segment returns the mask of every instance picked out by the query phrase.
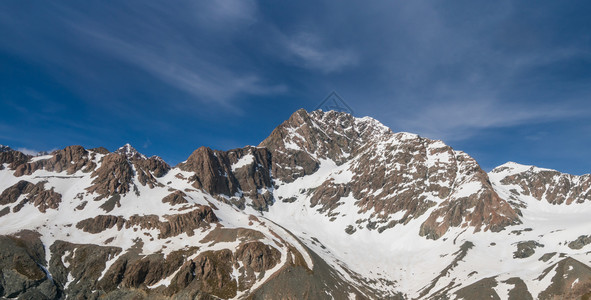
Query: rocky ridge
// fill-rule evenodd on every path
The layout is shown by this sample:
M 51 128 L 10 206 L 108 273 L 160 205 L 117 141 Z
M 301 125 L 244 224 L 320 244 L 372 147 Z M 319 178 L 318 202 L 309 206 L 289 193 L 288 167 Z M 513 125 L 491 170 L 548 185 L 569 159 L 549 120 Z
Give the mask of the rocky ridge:
M 224 151 L 200 147 L 174 168 L 158 157 L 146 157 L 128 144 L 112 152 L 102 148 L 87 149 L 73 145 L 36 158 L 5 147 L 0 152 L 0 297 L 32 299 L 94 298 L 162 299 L 265 298 L 300 299 L 474 299 L 478 298 L 513 299 L 582 299 L 590 296 L 591 280 L 588 216 L 591 212 L 590 175 L 575 176 L 538 168 L 508 163 L 486 174 L 473 158 L 440 142 L 408 133 L 396 133 L 372 118 L 356 118 L 345 113 L 298 110 L 258 145 Z

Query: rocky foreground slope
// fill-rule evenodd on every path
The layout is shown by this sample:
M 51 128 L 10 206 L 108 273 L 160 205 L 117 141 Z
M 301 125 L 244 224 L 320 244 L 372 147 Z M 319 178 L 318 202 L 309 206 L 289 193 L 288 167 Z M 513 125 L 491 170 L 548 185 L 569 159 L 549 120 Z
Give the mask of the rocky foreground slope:
M 472 157 L 443 143 L 407 133 L 395 133 L 372 118 L 356 118 L 344 113 L 298 110 L 259 145 L 224 151 L 200 147 L 174 168 L 158 157 L 145 157 L 128 144 L 113 153 L 103 148 L 86 149 L 80 146 L 70 146 L 47 155 L 32 157 L 4 146 L 0 150 L 0 297 L 27 299 L 230 299 L 590 299 L 591 291 L 591 175 L 575 176 L 514 163 L 505 164 L 486 174 Z

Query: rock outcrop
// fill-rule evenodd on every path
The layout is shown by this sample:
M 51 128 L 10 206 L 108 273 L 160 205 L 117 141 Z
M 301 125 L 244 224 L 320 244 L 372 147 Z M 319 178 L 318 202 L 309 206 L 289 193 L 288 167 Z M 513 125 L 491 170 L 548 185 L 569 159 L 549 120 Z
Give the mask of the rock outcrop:
M 4 164 L 8 164 L 8 168 L 11 170 L 15 170 L 19 166 L 24 164 L 32 157 L 24 154 L 22 152 L 16 151 L 9 148 L 4 148 L 4 151 L 0 151 L 0 170 L 4 170 Z
M 95 234 L 114 227 L 120 230 L 124 227 L 129 228 L 136 227 L 143 230 L 157 229 L 159 233 L 158 238 L 163 239 L 185 233 L 189 236 L 193 235 L 195 230 L 201 227 L 208 226 L 219 221 L 210 206 L 197 206 L 189 212 L 172 215 L 164 215 L 165 221 L 161 221 L 159 216 L 155 215 L 133 215 L 127 219 L 120 216 L 106 215 L 99 215 L 93 218 L 84 219 L 76 224 L 77 228 L 89 233 Z
M 91 186 L 87 188 L 88 192 L 98 194 L 97 200 L 118 194 L 125 194 L 129 192 L 133 189 L 138 190 L 132 180 L 134 175 L 134 172 L 131 164 L 124 155 L 116 153 L 111 153 L 103 157 L 100 167 L 95 170 L 92 174 L 93 180 Z
M 164 203 L 170 203 L 170 205 L 174 205 L 187 204 L 189 203 L 186 198 L 187 197 L 186 193 L 177 190 L 168 195 L 162 199 L 163 204 Z
M 514 163 L 507 163 L 494 169 L 491 173 L 501 175 L 500 185 L 515 186 L 520 194 L 533 197 L 538 200 L 547 202 L 553 204 L 561 204 L 582 203 L 586 201 L 591 201 L 591 174 L 580 176 L 566 174 L 553 170 L 539 168 L 532 166 L 521 165 Z
M 591 296 L 591 271 L 587 261 L 590 243 L 588 214 L 591 209 L 591 175 L 573 176 L 535 167 L 506 164 L 486 174 L 473 158 L 438 141 L 403 132 L 396 133 L 372 118 L 357 118 L 346 113 L 298 110 L 259 145 L 223 151 L 200 147 L 173 169 L 158 156 L 146 157 L 128 144 L 111 153 L 105 148 L 86 149 L 75 146 L 33 157 L 0 145 L 0 298 L 43 299 L 393 299 L 505 299 L 585 299 Z
M 64 171 L 68 174 L 72 174 L 80 170 L 84 172 L 91 172 L 96 166 L 93 160 L 95 154 L 86 150 L 81 146 L 68 146 L 66 148 L 52 152 L 52 157 L 47 159 L 39 159 L 28 163 L 22 164 L 16 167 L 14 175 L 17 176 L 29 175 L 38 170 L 45 170 L 59 173 Z
M 0 297 L 5 298 L 34 299 L 58 299 L 61 295 L 59 288 L 53 280 L 48 275 L 44 269 L 48 265 L 45 259 L 45 250 L 39 238 L 39 235 L 34 232 L 28 231 L 24 231 L 12 236 L 0 236 Z
M 44 188 L 46 182 L 43 181 L 36 184 L 31 183 L 27 181 L 22 180 L 17 183 L 4 190 L 0 196 L 0 205 L 8 205 L 16 202 L 23 196 L 16 206 L 13 207 L 13 212 L 18 212 L 25 204 L 29 203 L 35 206 L 43 213 L 45 213 L 47 209 L 57 209 L 63 197 L 58 193 L 54 191 L 53 187 L 48 190 Z
M 435 207 L 421 227 L 420 235 L 436 240 L 452 227 L 473 227 L 475 231 L 499 231 L 510 225 L 520 224 L 519 216 L 507 202 L 499 197 L 477 162 L 465 153 L 454 150 L 440 141 L 430 140 L 410 133 L 395 133 L 372 118 L 356 118 L 346 113 L 316 111 L 309 113 L 300 109 L 274 131 L 261 145 L 271 150 L 273 164 L 272 173 L 280 182 L 290 182 L 301 176 L 308 175 L 318 170 L 320 160 L 331 160 L 337 165 L 338 172 L 325 180 L 318 186 L 308 191 L 311 206 L 335 219 L 342 214 L 337 208 L 345 203 L 341 199 L 353 197 L 359 213 L 370 213 L 369 218 L 358 220 L 348 232 L 365 228 L 382 232 L 399 224 L 406 224 L 413 219 L 419 218 L 431 208 Z M 295 164 L 285 157 L 304 157 Z
M 187 161 L 176 166 L 183 171 L 193 172 L 194 175 L 189 178 L 195 188 L 203 190 L 213 195 L 222 195 L 236 198 L 236 204 L 241 207 L 247 198 L 251 201 L 247 203 L 258 210 L 266 210 L 268 206 L 273 203 L 273 197 L 271 192 L 272 184 L 270 172 L 271 168 L 271 156 L 267 149 L 251 147 L 226 151 L 219 151 L 204 147 L 200 147 L 191 154 Z
M 153 156 L 149 158 L 140 153 L 134 148 L 129 143 L 114 152 L 127 158 L 127 159 L 133 166 L 139 182 L 143 185 L 147 185 L 151 188 L 158 184 L 157 179 L 165 175 L 171 168 L 164 160 L 157 156 Z

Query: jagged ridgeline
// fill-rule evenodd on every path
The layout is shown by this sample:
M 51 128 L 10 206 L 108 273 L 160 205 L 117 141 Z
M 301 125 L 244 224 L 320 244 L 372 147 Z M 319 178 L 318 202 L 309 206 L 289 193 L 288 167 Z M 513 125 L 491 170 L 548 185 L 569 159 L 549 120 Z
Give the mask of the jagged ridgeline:
M 76 145 L 39 156 L 29 156 L 5 146 L 0 147 L 0 297 L 26 299 L 445 299 L 590 299 L 591 289 L 591 175 L 576 176 L 510 162 L 486 173 L 470 155 L 453 149 L 442 142 L 413 134 L 393 131 L 370 117 L 356 118 L 346 113 L 298 110 L 258 145 L 225 151 L 200 147 L 174 168 L 157 156 L 147 157 L 128 144 L 113 152 L 103 148 L 86 149 Z

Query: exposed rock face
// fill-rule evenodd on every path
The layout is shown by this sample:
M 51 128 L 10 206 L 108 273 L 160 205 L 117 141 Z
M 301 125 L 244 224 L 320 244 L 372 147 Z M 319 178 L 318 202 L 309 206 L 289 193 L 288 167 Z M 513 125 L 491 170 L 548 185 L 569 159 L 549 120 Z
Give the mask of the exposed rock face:
M 111 153 L 103 157 L 101 166 L 92 173 L 93 180 L 91 185 L 87 190 L 91 193 L 96 193 L 99 195 L 96 199 L 101 199 L 105 197 L 120 194 L 124 194 L 130 191 L 135 186 L 132 181 L 134 173 L 131 165 L 125 156 L 117 153 Z
M 0 253 L 0 298 L 41 299 L 227 299 L 452 299 L 571 299 L 591 297 L 591 269 L 586 264 L 590 241 L 587 221 L 589 209 L 589 175 L 579 177 L 516 165 L 504 165 L 487 175 L 473 158 L 438 141 L 407 133 L 395 133 L 372 118 L 357 118 L 343 113 L 299 110 L 256 147 L 219 151 L 203 147 L 195 150 L 187 160 L 173 169 L 157 156 L 148 158 L 128 144 L 111 153 L 103 148 L 85 149 L 76 145 L 46 155 L 33 157 L 0 147 L 0 180 L 0 218 Z M 36 230 L 13 235 L 21 227 Z
M 135 177 L 140 184 L 153 188 L 157 185 L 163 185 L 158 182 L 157 178 L 164 176 L 170 170 L 170 166 L 160 158 L 156 156 L 147 158 L 128 144 L 112 153 L 108 153 L 102 158 L 100 166 L 90 175 L 94 178 L 92 186 L 87 189 L 88 192 L 98 194 L 95 200 L 99 200 L 109 196 L 125 194 L 132 191 L 139 195 L 138 189 L 134 182 Z
M 500 181 L 501 184 L 514 186 L 520 189 L 518 192 L 524 195 L 531 196 L 538 200 L 546 201 L 552 204 L 570 204 L 574 202 L 579 203 L 587 201 L 591 201 L 591 174 L 579 176 L 561 173 L 557 171 L 528 166 L 519 165 L 514 163 L 507 163 L 494 169 L 491 174 L 502 174 L 503 178 Z
M 121 154 L 125 157 L 130 160 L 143 160 L 147 159 L 147 157 L 140 153 L 132 146 L 128 143 L 116 150 L 115 153 Z
M 243 244 L 239 247 L 236 253 L 236 258 L 241 261 L 246 268 L 250 268 L 256 272 L 262 272 L 273 267 L 278 263 L 281 256 L 279 251 L 259 241 L 255 241 Z
M 19 181 L 19 182 L 4 190 L 0 196 L 0 205 L 6 205 L 17 202 L 17 201 L 22 195 L 26 196 L 13 208 L 13 212 L 18 212 L 25 204 L 30 203 L 37 207 L 43 213 L 48 209 L 57 209 L 62 198 L 60 194 L 55 192 L 52 187 L 49 191 L 44 188 L 46 182 L 40 182 L 36 184 L 33 184 L 27 181 Z
M 97 166 L 92 160 L 92 154 L 90 153 L 81 146 L 69 146 L 61 150 L 54 151 L 51 158 L 38 160 L 28 163 L 19 165 L 16 169 L 14 175 L 16 176 L 29 175 L 38 170 L 44 169 L 42 170 L 53 171 L 59 173 L 65 170 L 67 174 L 72 174 L 80 170 L 84 172 L 90 172 Z
M 184 264 L 180 269 L 169 287 L 169 292 L 174 292 L 184 289 L 193 289 L 225 299 L 235 297 L 238 291 L 243 291 L 249 289 L 255 282 L 256 276 L 254 272 L 260 273 L 259 276 L 263 276 L 264 272 L 274 267 L 279 261 L 281 254 L 276 249 L 257 241 L 245 243 L 239 246 L 235 254 L 231 251 L 227 249 L 216 251 L 207 251 L 200 254 L 194 259 Z M 241 261 L 240 275 L 237 281 L 230 276 L 233 265 L 237 265 Z
M 590 236 L 582 235 L 583 236 L 579 236 L 576 240 L 569 243 L 568 246 L 569 248 L 579 250 L 577 249 L 581 249 L 584 247 L 589 244 L 591 244 L 591 234 Z
M 310 270 L 306 265 L 302 256 L 297 252 L 291 252 L 288 256 L 289 264 L 283 268 L 265 284 L 254 292 L 252 298 L 255 299 L 316 299 L 383 299 L 402 300 L 406 298 L 399 293 L 395 294 L 381 294 L 377 291 L 360 288 L 358 286 L 345 282 L 338 276 L 338 272 L 319 257 L 314 252 L 310 252 L 313 263 L 313 270 Z
M 0 297 L 26 299 L 58 299 L 60 294 L 57 286 L 47 275 L 41 266 L 47 266 L 43 245 L 39 239 L 39 235 L 33 232 L 26 231 L 14 236 L 0 236 Z
M 0 171 L 4 168 L 3 164 L 8 164 L 8 168 L 12 170 L 16 169 L 19 166 L 26 163 L 31 157 L 31 156 L 26 155 L 18 151 L 15 151 L 9 148 L 4 148 L 4 151 L 0 151 Z
M 165 216 L 166 222 L 157 223 L 160 230 L 160 237 L 165 238 L 171 236 L 175 236 L 183 232 L 192 237 L 194 229 L 196 229 L 219 221 L 210 206 L 201 206 L 187 213 Z
M 107 149 L 103 147 L 96 147 L 98 148 L 93 148 L 89 149 L 90 151 L 105 155 L 110 153 L 111 152 Z
M 535 241 L 524 241 L 517 244 L 517 251 L 515 251 L 513 257 L 523 259 L 521 258 L 526 258 L 531 256 L 535 253 L 535 249 L 539 247 L 543 247 L 545 246 Z
M 147 185 L 152 189 L 157 182 L 157 178 L 164 176 L 170 169 L 170 166 L 159 157 L 155 156 L 148 158 L 139 152 L 128 143 L 114 152 L 126 157 L 128 161 L 130 161 L 134 168 L 139 182 L 143 185 Z
M 105 276 L 99 281 L 98 286 L 108 292 L 112 292 L 118 289 L 125 288 L 135 289 L 139 288 L 144 289 L 148 286 L 153 285 L 175 273 L 187 259 L 187 257 L 195 252 L 198 248 L 190 248 L 185 250 L 174 251 L 166 256 L 159 254 L 143 255 L 138 253 L 139 251 L 135 249 L 117 258 L 111 267 L 105 272 Z
M 552 276 L 550 286 L 540 293 L 538 297 L 540 299 L 580 299 L 580 297 L 585 294 L 589 295 L 591 288 L 591 267 L 588 266 L 572 258 L 568 257 L 549 267 L 540 275 L 539 279 L 543 279 L 547 276 Z M 550 272 L 554 270 L 554 274 Z
M 273 198 L 271 191 L 272 185 L 270 173 L 271 163 L 271 156 L 267 149 L 261 148 L 249 147 L 227 151 L 222 151 L 212 150 L 206 147 L 201 147 L 193 152 L 186 162 L 180 164 L 176 166 L 185 171 L 194 172 L 193 176 L 189 178 L 195 188 L 201 189 L 213 195 L 224 195 L 241 199 L 243 203 L 246 196 L 251 200 L 251 205 L 257 209 L 262 210 L 266 210 L 268 205 L 272 204 Z
M 352 195 L 360 213 L 371 212 L 370 217 L 355 224 L 357 228 L 377 229 L 381 232 L 398 224 L 404 224 L 423 215 L 432 207 L 436 207 L 422 226 L 419 234 L 436 240 L 451 227 L 473 227 L 475 231 L 499 231 L 510 225 L 519 223 L 519 216 L 508 203 L 497 195 L 490 183 L 486 174 L 475 161 L 465 153 L 456 151 L 439 141 L 431 140 L 407 133 L 395 133 L 372 118 L 355 118 L 345 113 L 316 111 L 309 113 L 300 109 L 259 145 L 270 149 L 273 157 L 273 176 L 283 182 L 290 182 L 297 178 L 315 172 L 321 159 L 330 159 L 340 167 L 339 172 L 309 192 L 311 206 L 333 218 L 340 214 L 337 208 L 344 203 L 341 199 Z M 310 157 L 294 164 L 283 156 L 291 156 Z M 338 176 L 346 179 L 335 180 Z
M 153 156 L 147 159 L 137 160 L 132 161 L 136 171 L 138 177 L 138 181 L 143 185 L 147 185 L 152 189 L 157 183 L 157 178 L 164 176 L 170 169 L 170 166 L 160 158 L 156 156 Z
M 161 221 L 158 215 L 134 215 L 127 219 L 119 216 L 107 215 L 101 215 L 91 218 L 83 220 L 77 223 L 76 227 L 86 232 L 95 234 L 117 226 L 117 230 L 121 230 L 125 225 L 125 228 L 137 227 L 143 230 L 157 229 L 159 232 L 158 238 L 166 238 L 185 233 L 190 236 L 194 235 L 194 230 L 219 221 L 210 206 L 196 206 L 198 207 L 186 213 L 171 215 L 164 215 L 165 221 Z
M 111 228 L 117 226 L 118 230 L 121 230 L 126 221 L 123 217 L 108 215 L 99 215 L 95 217 L 83 220 L 77 223 L 76 227 L 86 232 L 95 234 Z
M 50 261 L 49 272 L 52 274 L 54 281 L 64 288 L 64 293 L 70 298 L 87 297 L 91 295 L 97 296 L 101 293 L 97 284 L 100 277 L 106 266 L 106 262 L 111 258 L 121 253 L 122 249 L 117 247 L 100 246 L 91 244 L 75 244 L 59 240 L 51 245 L 50 249 L 52 256 Z M 70 282 L 70 284 L 65 283 Z
M 233 194 L 231 191 L 237 192 L 237 187 L 234 187 L 235 183 L 227 176 L 229 169 L 229 161 L 223 162 L 224 158 L 221 151 L 215 151 L 205 147 L 200 147 L 190 155 L 186 162 L 182 163 L 177 166 L 181 170 L 194 172 L 195 174 L 190 179 L 190 181 L 194 181 L 193 186 L 206 191 L 211 194 L 221 194 L 228 195 Z
M 208 251 L 201 254 L 194 259 L 184 264 L 180 269 L 177 274 L 172 280 L 169 289 L 172 292 L 178 292 L 179 290 L 188 289 L 196 290 L 222 298 L 231 298 L 236 295 L 238 286 L 235 280 L 233 280 L 231 276 L 233 255 L 231 250 L 226 249 L 217 251 Z
M 186 199 L 187 195 L 183 192 L 178 190 L 174 192 L 163 198 L 162 201 L 164 203 L 169 203 L 172 205 L 187 204 L 188 202 Z
M 236 252 L 235 260 L 240 261 L 243 267 L 242 271 L 240 291 L 246 289 L 256 282 L 256 276 L 255 272 L 260 273 L 260 277 L 264 276 L 265 270 L 269 270 L 279 263 L 282 254 L 276 249 L 265 244 L 259 241 L 254 241 L 252 242 L 245 243 L 239 246 Z
M 331 159 L 339 165 L 347 161 L 352 155 L 355 149 L 363 143 L 365 139 L 369 139 L 371 137 L 364 135 L 376 129 L 381 130 L 385 133 L 390 130 L 382 125 L 378 128 L 369 123 L 357 124 L 354 117 L 348 114 L 335 112 L 332 111 L 327 113 L 320 111 L 309 113 L 302 109 L 300 109 L 293 114 L 289 119 L 275 129 L 268 138 L 263 141 L 259 146 L 268 148 L 276 154 L 275 152 L 294 150 L 292 151 L 304 151 L 312 156 L 312 160 L 323 159 Z M 294 165 L 301 167 L 305 170 L 312 170 L 310 160 L 303 159 L 305 164 L 310 164 L 306 169 L 305 165 Z

